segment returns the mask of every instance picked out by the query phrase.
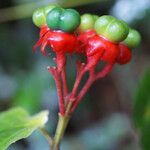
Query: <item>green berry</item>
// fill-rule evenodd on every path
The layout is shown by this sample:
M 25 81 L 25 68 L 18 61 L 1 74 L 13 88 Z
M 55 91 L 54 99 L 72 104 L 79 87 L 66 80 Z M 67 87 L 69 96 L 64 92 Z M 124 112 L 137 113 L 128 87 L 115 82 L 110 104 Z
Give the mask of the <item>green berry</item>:
M 80 16 L 78 12 L 76 10 L 72 9 L 63 9 L 59 7 L 56 7 L 52 9 L 48 14 L 46 18 L 46 21 L 49 28 L 54 29 L 59 29 L 67 32 L 71 32 L 73 31 L 79 26 L 80 22 Z
M 95 17 L 93 15 L 89 14 L 85 14 L 81 16 L 81 22 L 79 28 L 79 30 L 83 32 L 89 29 L 95 28 L 94 27 L 95 21 Z
M 100 17 L 97 15 L 93 15 L 93 16 L 96 22 L 96 20 Z
M 128 25 L 124 22 L 115 18 L 114 17 L 105 15 L 106 16 L 103 16 L 99 17 L 95 23 L 95 29 L 97 33 L 97 34 L 101 35 L 105 37 L 109 40 L 113 42 L 120 42 L 124 40 L 127 36 L 129 31 L 129 29 Z
M 141 41 L 141 35 L 140 34 L 137 30 L 131 29 L 130 28 L 129 33 L 127 37 L 124 41 L 124 43 L 128 45 L 130 48 L 134 48 L 138 46 L 139 45 Z
M 48 5 L 43 8 L 44 9 L 44 13 L 46 17 L 47 15 L 53 8 L 58 7 L 60 6 L 54 5 Z
M 43 8 L 40 8 L 36 9 L 33 13 L 32 19 L 34 24 L 38 27 L 40 27 L 44 25 L 45 23 L 46 25 L 46 20 Z
M 60 19 L 60 29 L 64 31 L 71 32 L 73 31 L 79 26 L 80 22 L 80 15 L 76 10 L 72 9 L 67 9 L 64 11 L 63 12 Z
M 49 28 L 54 29 L 59 29 L 60 19 L 60 17 L 62 13 L 62 12 L 65 10 L 60 7 L 56 7 L 54 8 L 47 14 L 46 21 Z
M 101 35 L 103 35 L 107 27 L 110 23 L 111 22 L 114 20 L 115 20 L 115 18 L 111 16 L 107 16 L 105 15 L 100 17 L 99 17 L 95 23 L 94 27 L 97 33 Z

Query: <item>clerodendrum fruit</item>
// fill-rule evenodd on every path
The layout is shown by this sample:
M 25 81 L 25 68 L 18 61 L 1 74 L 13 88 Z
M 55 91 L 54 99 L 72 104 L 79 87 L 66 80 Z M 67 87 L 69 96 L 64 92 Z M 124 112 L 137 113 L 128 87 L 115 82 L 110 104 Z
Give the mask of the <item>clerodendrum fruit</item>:
M 35 10 L 32 17 L 33 21 L 34 24 L 38 27 L 40 27 L 46 24 L 46 20 L 44 12 L 44 9 L 43 8 L 39 8 Z
M 50 11 L 54 8 L 59 6 L 56 5 L 48 5 L 43 8 L 44 9 L 44 13 L 46 17 L 49 12 Z
M 46 18 L 46 21 L 49 28 L 54 29 L 59 29 L 60 17 L 62 13 L 62 12 L 65 10 L 59 7 L 55 7 L 57 8 L 52 9 L 48 14 Z
M 73 31 L 79 26 L 80 22 L 80 16 L 78 12 L 76 10 L 72 9 L 63 9 L 59 7 L 57 7 L 53 9 L 48 13 L 46 20 L 48 27 L 52 29 L 59 29 L 67 32 L 71 32 Z
M 128 47 L 133 48 L 137 47 L 140 43 L 141 41 L 141 36 L 139 32 L 133 29 L 131 29 L 130 28 L 129 33 L 127 37 L 124 41 L 124 42 Z
M 73 31 L 79 26 L 80 22 L 80 15 L 76 10 L 72 9 L 66 9 L 62 14 L 60 20 L 60 28 L 64 31 L 72 32 Z
M 119 20 L 114 17 L 108 15 L 104 15 L 104 16 L 99 17 L 95 23 L 95 29 L 97 33 L 98 34 L 105 37 L 109 40 L 113 42 L 120 42 L 124 40 L 127 36 L 129 31 L 129 29 L 128 25 L 124 22 L 120 20 Z
M 100 17 L 97 15 L 93 15 L 93 16 L 96 22 L 96 20 Z
M 96 14 L 95 16 L 90 14 L 85 14 L 81 16 L 81 22 L 79 27 L 79 31 L 83 32 L 89 29 L 93 29 L 94 27 L 94 26 L 96 19 Z

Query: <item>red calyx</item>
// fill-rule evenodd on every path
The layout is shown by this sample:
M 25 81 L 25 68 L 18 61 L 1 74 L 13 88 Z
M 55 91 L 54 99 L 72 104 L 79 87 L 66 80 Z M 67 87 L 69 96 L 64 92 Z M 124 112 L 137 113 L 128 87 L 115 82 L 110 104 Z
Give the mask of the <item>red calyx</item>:
M 119 50 L 118 45 L 107 40 L 100 36 L 96 35 L 94 37 L 90 38 L 87 45 L 86 52 L 87 56 L 91 56 L 99 53 L 102 53 L 102 50 L 104 50 L 104 52 L 101 58 L 101 60 L 109 63 L 114 62 L 115 62 L 115 61 L 119 54 Z
M 96 32 L 94 30 L 90 29 L 91 30 L 88 30 L 85 32 L 80 33 L 77 38 L 78 42 L 79 42 L 79 46 L 77 50 L 77 52 L 80 52 L 85 53 L 86 46 L 88 42 L 88 40 L 96 35 Z
M 41 27 L 40 32 L 40 37 L 43 37 L 49 30 L 50 32 L 50 27 L 49 29 L 47 25 L 45 25 Z
M 112 42 L 100 36 L 96 35 L 96 32 L 93 30 L 89 30 L 85 32 L 82 32 L 78 37 L 79 43 L 80 41 L 80 46 L 79 51 L 84 52 L 86 54 L 89 64 L 92 61 L 96 62 L 94 63 L 96 64 L 101 60 L 106 62 L 111 63 L 115 62 L 117 57 L 118 57 L 119 53 L 119 51 L 118 44 Z
M 77 49 L 78 44 L 77 37 L 76 39 L 75 35 L 61 31 L 60 30 L 58 31 L 51 31 L 50 35 L 48 37 L 48 45 L 54 50 L 52 51 L 66 53 L 71 53 L 75 51 L 75 49 Z
M 132 56 L 131 50 L 127 47 L 129 46 L 124 45 L 126 44 L 120 43 L 119 46 L 119 51 L 120 49 L 119 56 L 117 58 L 117 63 L 119 63 L 121 65 L 126 64 L 131 60 Z
M 41 52 L 45 55 L 46 55 L 46 51 L 45 50 L 46 46 L 49 46 L 53 51 L 57 53 L 58 52 L 60 52 L 64 54 L 67 53 L 73 53 L 78 46 L 78 41 L 75 35 L 73 34 L 67 33 L 59 30 L 55 31 L 57 30 L 52 30 L 47 27 L 48 26 L 43 26 L 40 31 L 40 38 L 36 44 L 35 43 L 34 49 L 35 51 L 37 47 L 41 45 Z

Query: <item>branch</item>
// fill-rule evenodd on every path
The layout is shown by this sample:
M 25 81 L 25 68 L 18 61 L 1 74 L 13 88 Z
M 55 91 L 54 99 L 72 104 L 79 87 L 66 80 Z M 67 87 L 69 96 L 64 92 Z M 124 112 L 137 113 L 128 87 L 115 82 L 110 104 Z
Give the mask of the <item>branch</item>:
M 75 0 L 77 1 L 72 0 L 68 1 L 69 0 L 56 0 L 52 2 L 45 0 L 41 1 L 39 1 L 23 4 L 16 6 L 14 6 L 6 8 L 0 9 L 0 23 L 10 21 L 21 19 L 23 19 L 31 17 L 33 12 L 36 8 L 44 6 L 50 4 L 57 4 L 62 6 L 63 7 L 73 7 L 82 5 L 90 3 L 99 2 L 99 0 Z M 100 0 L 103 1 L 105 0 Z
M 65 110 L 64 99 L 62 89 L 62 85 L 60 77 L 60 75 L 57 70 L 57 67 L 47 67 L 47 68 L 51 74 L 52 74 L 55 81 L 58 95 L 59 103 L 60 114 L 61 113 L 63 116 L 65 114 Z
M 80 102 L 89 89 L 90 87 L 93 83 L 95 81 L 99 79 L 104 77 L 105 76 L 111 71 L 114 64 L 115 63 L 111 63 L 107 65 L 103 68 L 103 70 L 96 74 L 95 71 L 95 70 L 93 67 L 90 71 L 89 78 L 81 90 L 74 103 L 72 107 L 71 112 L 72 113 Z

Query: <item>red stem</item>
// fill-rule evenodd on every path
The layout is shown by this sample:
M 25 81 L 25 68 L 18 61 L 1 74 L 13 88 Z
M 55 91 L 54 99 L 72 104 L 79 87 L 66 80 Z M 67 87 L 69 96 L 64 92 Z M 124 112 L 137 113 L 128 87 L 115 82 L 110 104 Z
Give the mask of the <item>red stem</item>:
M 69 100 L 72 101 L 74 101 L 74 99 L 77 93 L 78 89 L 79 86 L 82 78 L 85 72 L 86 72 L 84 68 L 85 68 L 85 64 L 78 61 L 77 64 L 77 76 L 73 87 L 71 95 Z
M 65 110 L 64 99 L 62 89 L 62 85 L 60 77 L 60 73 L 59 75 L 58 71 L 56 67 L 51 68 L 53 67 L 48 67 L 49 72 L 52 74 L 55 81 L 57 90 L 58 96 L 59 107 L 61 115 L 64 115 L 65 114 Z
M 112 63 L 107 65 L 103 68 L 103 70 L 96 74 L 95 75 L 94 69 L 91 69 L 90 71 L 89 78 L 82 89 L 81 90 L 74 103 L 71 110 L 71 113 L 75 110 L 78 104 L 79 104 L 83 97 L 86 93 L 90 87 L 93 83 L 95 81 L 100 78 L 102 78 L 108 74 L 111 70 L 114 64 Z
M 64 67 L 61 74 L 63 87 L 63 92 L 65 94 L 63 94 L 65 98 L 68 94 L 68 87 L 66 73 L 66 67 Z

